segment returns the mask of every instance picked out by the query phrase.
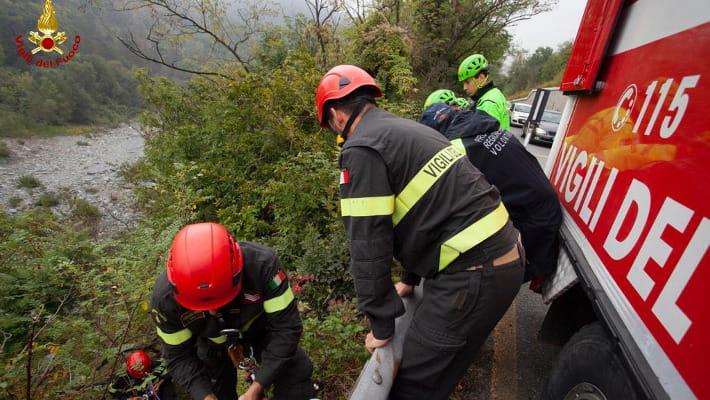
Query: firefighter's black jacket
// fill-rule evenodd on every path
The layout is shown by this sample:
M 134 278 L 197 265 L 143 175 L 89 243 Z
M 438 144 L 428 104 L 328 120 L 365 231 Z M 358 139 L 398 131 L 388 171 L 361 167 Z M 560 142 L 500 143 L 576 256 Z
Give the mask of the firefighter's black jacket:
M 413 277 L 430 277 L 447 267 L 478 262 L 504 254 L 515 244 L 518 234 L 509 219 L 498 192 L 466 158 L 437 132 L 417 122 L 396 117 L 381 109 L 373 108 L 366 112 L 343 146 L 340 157 L 341 177 L 340 181 L 341 209 L 350 245 L 351 267 L 360 308 L 367 315 L 375 338 L 383 339 L 393 335 L 395 318 L 403 313 L 404 308 L 392 285 L 390 270 L 392 258 L 396 258 L 408 273 L 406 281 L 413 283 Z
M 265 387 L 270 386 L 278 374 L 289 373 L 281 368 L 296 352 L 302 329 L 302 325 L 293 294 L 281 266 L 275 253 L 270 248 L 247 242 L 239 242 L 244 258 L 243 283 L 242 290 L 234 300 L 220 309 L 217 318 L 204 311 L 192 311 L 184 308 L 175 301 L 172 287 L 165 272 L 158 277 L 151 299 L 152 317 L 163 346 L 163 355 L 167 362 L 170 375 L 182 386 L 188 389 L 193 398 L 201 399 L 212 392 L 210 381 L 202 367 L 203 360 L 225 351 L 225 338 L 219 335 L 219 330 L 226 328 L 242 329 L 247 342 L 264 343 L 260 366 L 255 375 L 257 381 Z
M 528 261 L 526 268 L 526 280 L 536 277 L 549 275 L 556 268 L 558 252 L 558 233 L 562 218 L 562 212 L 555 191 L 538 162 L 512 134 L 498 129 L 498 121 L 484 113 L 476 110 L 458 111 L 446 105 L 436 104 L 427 109 L 422 116 L 421 122 L 440 131 L 455 145 L 465 151 L 472 164 L 482 171 L 488 181 L 500 190 L 501 197 L 516 227 L 520 230 Z

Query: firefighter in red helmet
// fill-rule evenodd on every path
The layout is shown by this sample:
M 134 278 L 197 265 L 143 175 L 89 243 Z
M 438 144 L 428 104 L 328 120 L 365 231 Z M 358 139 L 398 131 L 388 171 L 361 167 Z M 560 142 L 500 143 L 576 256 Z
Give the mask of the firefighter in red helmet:
M 369 319 L 371 331 L 366 337 L 365 346 L 371 351 L 386 344 L 394 335 L 396 318 L 405 311 L 399 295 L 405 295 L 424 277 L 424 297 L 405 336 L 402 357 L 389 399 L 446 399 L 472 362 L 477 350 L 514 299 L 522 282 L 524 259 L 518 232 L 512 224 L 498 192 L 455 146 L 436 131 L 417 122 L 397 117 L 377 107 L 374 99 L 382 95 L 380 87 L 366 71 L 351 65 L 341 65 L 333 68 L 324 75 L 316 91 L 316 110 L 319 124 L 335 132 L 341 145 L 340 168 L 341 211 L 349 241 L 352 273 L 359 307 Z M 392 282 L 390 270 L 393 257 L 398 260 L 407 273 L 396 289 Z
M 266 247 L 247 242 L 237 243 L 222 225 L 211 223 L 200 223 L 186 226 L 178 232 L 173 241 L 167 261 L 167 270 L 158 277 L 151 299 L 152 317 L 161 341 L 169 372 L 175 381 L 186 389 L 194 400 L 236 400 L 236 365 L 244 355 L 252 354 L 259 365 L 251 377 L 253 382 L 239 400 L 262 399 L 266 388 L 274 385 L 274 400 L 301 400 L 316 397 L 311 381 L 312 363 L 303 351 L 298 347 L 302 326 L 294 296 L 285 273 L 274 251 Z

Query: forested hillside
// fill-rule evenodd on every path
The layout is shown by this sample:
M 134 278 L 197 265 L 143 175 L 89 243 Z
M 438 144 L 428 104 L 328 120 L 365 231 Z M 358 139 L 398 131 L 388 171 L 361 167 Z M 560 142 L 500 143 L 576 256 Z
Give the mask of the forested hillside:
M 521 97 L 527 95 L 530 90 L 539 87 L 557 86 L 561 81 L 563 72 L 570 54 L 572 44 L 571 40 L 563 43 L 555 50 L 549 47 L 540 47 L 530 54 L 522 50 L 513 51 L 511 55 L 513 59 L 505 77 L 499 81 L 504 92 L 511 98 Z
M 81 37 L 80 50 L 72 60 L 58 68 L 44 69 L 29 65 L 16 54 L 16 37 L 23 34 L 26 47 L 31 45 L 26 41 L 30 31 L 36 31 L 43 1 L 24 1 L 0 0 L 0 136 L 18 136 L 51 132 L 63 132 L 66 125 L 85 125 L 115 122 L 137 112 L 142 105 L 136 82 L 131 73 L 131 69 L 136 66 L 136 60 L 129 58 L 130 53 L 113 35 L 115 30 L 130 23 L 129 16 L 114 15 L 110 18 L 102 17 L 96 9 L 79 0 L 71 0 L 59 3 L 56 8 L 60 31 L 66 32 L 68 38 L 63 47 L 69 51 L 76 35 Z
M 320 76 L 330 67 L 341 62 L 360 65 L 378 78 L 386 93 L 380 105 L 400 115 L 415 117 L 430 90 L 442 86 L 461 90 L 455 74 L 459 61 L 469 53 L 481 52 L 498 66 L 511 43 L 506 27 L 549 8 L 549 0 L 459 0 L 455 1 L 411 0 L 356 2 L 305 1 L 311 12 L 275 24 L 262 3 L 167 1 L 132 1 L 120 3 L 146 6 L 116 14 L 130 24 L 134 14 L 146 21 L 122 37 L 137 58 L 120 45 L 102 46 L 111 40 L 87 20 L 90 13 L 100 13 L 107 2 L 86 2 L 86 14 L 58 15 L 60 22 L 82 33 L 81 56 L 53 71 L 32 70 L 13 54 L 13 36 L 33 29 L 41 3 L 0 0 L 0 24 L 5 62 L 0 70 L 0 130 L 31 131 L 41 124 L 92 123 L 111 120 L 143 104 L 142 122 L 147 142 L 145 160 L 123 167 L 123 176 L 133 187 L 144 216 L 139 225 L 101 242 L 91 235 L 91 221 L 79 206 L 63 216 L 41 207 L 14 216 L 0 210 L 0 331 L 0 398 L 56 399 L 95 399 L 105 397 L 111 377 L 123 366 L 127 350 L 158 345 L 154 329 L 148 321 L 149 297 L 156 275 L 165 268 L 165 254 L 172 237 L 183 224 L 212 220 L 226 225 L 237 239 L 264 243 L 277 249 L 299 298 L 304 327 L 303 347 L 315 363 L 315 379 L 322 386 L 322 399 L 343 398 L 368 355 L 362 345 L 366 328 L 353 303 L 353 288 L 348 269 L 347 245 L 338 210 L 337 151 L 334 136 L 318 127 L 312 98 Z M 161 71 L 181 71 L 179 75 L 163 76 L 144 68 L 133 76 L 128 71 L 136 65 L 145 66 L 148 59 L 161 63 Z

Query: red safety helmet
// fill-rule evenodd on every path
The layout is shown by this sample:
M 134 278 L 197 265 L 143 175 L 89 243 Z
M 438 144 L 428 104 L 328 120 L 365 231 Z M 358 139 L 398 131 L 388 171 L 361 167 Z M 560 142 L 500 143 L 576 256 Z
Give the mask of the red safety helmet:
M 345 97 L 353 92 L 357 89 L 364 87 L 370 87 L 374 89 L 374 97 L 378 97 L 382 96 L 382 90 L 372 76 L 362 69 L 353 65 L 338 65 L 329 70 L 322 78 L 316 90 L 316 104 L 318 121 L 321 127 L 327 127 L 327 123 L 325 120 L 324 109 L 327 102 L 333 100 L 337 100 Z
M 220 308 L 234 299 L 241 289 L 242 283 L 241 274 L 243 267 L 243 260 L 242 253 L 237 243 L 222 225 L 214 223 L 200 223 L 186 226 L 178 232 L 173 241 L 167 263 L 167 274 L 169 280 L 175 288 L 174 298 L 182 306 L 191 310 L 202 311 Z
M 144 351 L 140 350 L 131 353 L 128 357 L 126 363 L 126 368 L 127 372 L 132 378 L 137 379 L 142 379 L 150 373 L 152 369 L 150 356 Z

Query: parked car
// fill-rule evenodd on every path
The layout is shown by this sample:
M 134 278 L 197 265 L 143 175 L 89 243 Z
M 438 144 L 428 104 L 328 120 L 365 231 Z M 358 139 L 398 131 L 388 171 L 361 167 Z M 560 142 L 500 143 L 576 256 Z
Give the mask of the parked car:
M 511 111 L 510 116 L 512 126 L 516 126 L 520 127 L 527 121 L 529 113 L 531 109 L 530 105 L 522 103 L 512 103 L 510 110 Z
M 561 119 L 561 113 L 559 112 L 546 110 L 544 111 L 539 124 L 533 131 L 532 134 L 531 141 L 541 141 L 547 143 L 552 143 L 559 127 Z

